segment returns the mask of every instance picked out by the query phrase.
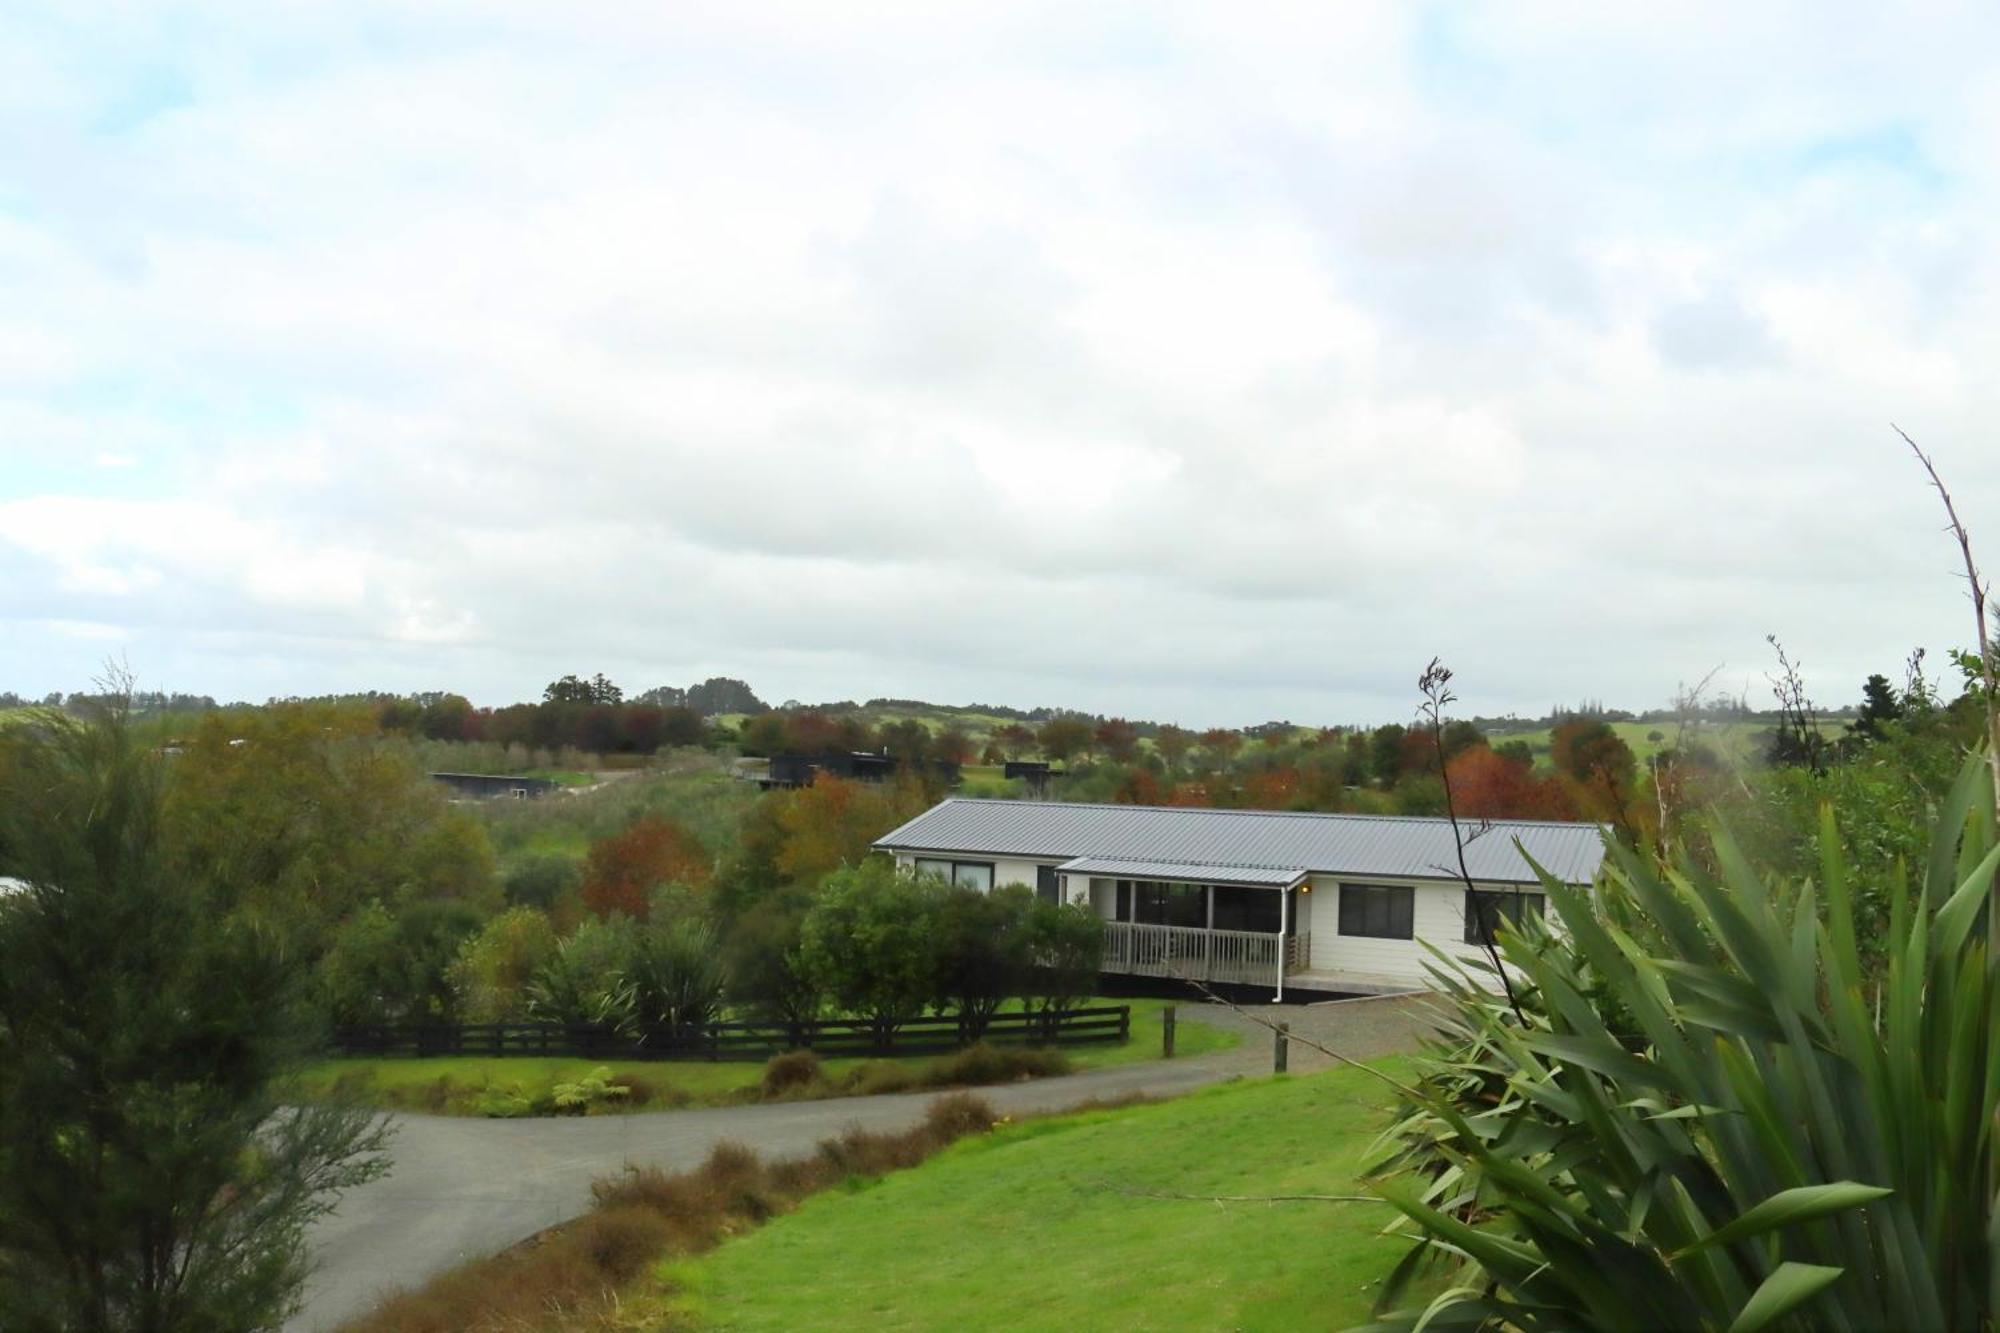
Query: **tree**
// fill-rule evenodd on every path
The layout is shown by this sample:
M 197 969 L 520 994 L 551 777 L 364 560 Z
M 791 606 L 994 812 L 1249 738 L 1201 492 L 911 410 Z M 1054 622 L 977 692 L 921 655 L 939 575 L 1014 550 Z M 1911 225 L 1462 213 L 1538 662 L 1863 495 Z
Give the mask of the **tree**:
M 939 961 L 938 915 L 945 888 L 936 878 L 905 874 L 885 858 L 878 856 L 830 874 L 802 925 L 800 949 L 806 968 L 842 1010 L 868 1022 L 877 1050 L 888 1050 L 898 1029 L 930 1004 L 938 991 Z
M 1243 733 L 1227 728 L 1212 728 L 1203 732 L 1200 738 L 1200 744 L 1211 765 L 1218 767 L 1226 766 L 1241 748 L 1244 742 Z
M 1553 776 L 1537 776 L 1519 753 L 1500 752 L 1481 745 L 1461 751 L 1448 762 L 1446 770 L 1458 814 L 1477 819 L 1575 819 L 1575 810 L 1561 781 Z
M 1881 739 L 1884 724 L 1901 719 L 1904 712 L 1903 704 L 1895 688 L 1886 677 L 1878 673 L 1870 675 L 1864 683 L 1864 699 L 1856 720 L 1849 728 L 1850 735 L 1864 742 Z
M 810 886 L 842 865 L 858 864 L 871 853 L 872 842 L 918 812 L 925 804 L 920 789 L 904 783 L 872 784 L 820 774 L 810 786 L 776 795 L 773 803 L 782 841 L 775 863 L 783 881 Z
M 1136 726 L 1124 718 L 1111 718 L 1099 724 L 1093 734 L 1093 743 L 1098 750 L 1114 763 L 1130 763 L 1138 754 L 1139 740 Z
M 601 917 L 620 914 L 642 921 L 648 916 L 650 894 L 664 884 L 681 883 L 696 887 L 705 887 L 713 875 L 713 858 L 694 836 L 677 823 L 660 815 L 644 815 L 620 832 L 594 843 L 587 854 L 580 892 L 586 908 Z
M 1009 722 L 993 731 L 993 740 L 1000 748 L 1005 760 L 1018 760 L 1034 751 L 1037 744 L 1035 732 L 1020 722 Z
M 1369 773 L 1376 784 L 1384 788 L 1393 787 L 1403 772 L 1404 748 L 1407 729 L 1400 724 L 1390 724 L 1374 729 L 1369 738 Z
M 1616 824 L 1623 830 L 1631 832 L 1630 814 L 1636 789 L 1637 760 L 1632 751 L 1607 721 L 1574 718 L 1555 727 L 1551 737 L 1551 759 L 1557 771 L 1571 783 L 1574 804 L 1587 816 Z
M 745 682 L 727 677 L 713 677 L 686 690 L 684 705 L 704 718 L 725 714 L 755 715 L 770 711 L 769 706 L 759 699 Z
M 0 873 L 28 884 L 0 910 L 0 1310 L 9 1329 L 184 1330 L 275 1327 L 296 1310 L 305 1273 L 304 1228 L 331 1207 L 331 1196 L 383 1171 L 384 1129 L 361 1112 L 322 1103 L 281 1108 L 279 1088 L 306 1060 L 314 1037 L 301 974 L 267 933 L 230 914 L 207 866 L 178 859 L 164 822 L 161 761 L 133 743 L 126 710 L 117 702 L 88 723 L 48 722 L 7 733 L 0 807 Z
M 1027 926 L 1036 898 L 1033 890 L 1021 885 L 1008 885 L 987 893 L 958 887 L 945 892 L 938 909 L 938 1009 L 954 1009 L 959 1017 L 961 1039 L 968 1042 L 981 1040 L 1002 1002 L 1023 992 L 1032 958 L 1032 941 Z
M 1084 751 L 1092 739 L 1092 727 L 1085 719 L 1069 714 L 1064 714 L 1048 719 L 1037 732 L 1037 742 L 1042 752 L 1051 762 L 1064 763 Z
M 1026 926 L 1032 965 L 1027 988 L 1052 1032 L 1060 1017 L 1094 992 L 1107 943 L 1104 922 L 1087 905 L 1079 903 L 1051 903 L 1038 900 L 1031 909 Z
M 623 701 L 622 690 L 600 673 L 586 681 L 573 674 L 565 676 L 545 687 L 543 698 L 544 704 L 563 705 L 617 705 Z
M 1154 748 L 1171 771 L 1179 771 L 1197 738 L 1191 730 L 1169 723 L 1158 726 L 1154 738 Z
M 515 907 L 493 918 L 475 935 L 465 940 L 450 972 L 466 1020 L 477 1023 L 520 1021 L 528 1016 L 529 984 L 557 948 L 557 936 L 546 915 L 530 907 Z
M 801 954 L 801 930 L 806 910 L 801 903 L 773 901 L 758 904 L 739 919 L 728 936 L 724 951 L 730 998 L 760 1018 L 785 1024 L 791 1032 L 793 1045 L 803 1045 L 803 1026 L 818 1017 L 826 996 Z

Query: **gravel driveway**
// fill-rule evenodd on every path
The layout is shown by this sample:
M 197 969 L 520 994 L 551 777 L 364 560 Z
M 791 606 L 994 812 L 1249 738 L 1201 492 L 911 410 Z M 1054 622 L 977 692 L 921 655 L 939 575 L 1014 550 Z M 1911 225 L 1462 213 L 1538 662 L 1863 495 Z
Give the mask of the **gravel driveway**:
M 800 1155 L 851 1125 L 887 1131 L 915 1124 L 935 1092 L 583 1118 L 502 1120 L 398 1114 L 391 1152 L 396 1162 L 389 1176 L 349 1193 L 309 1234 L 319 1268 L 307 1285 L 305 1309 L 287 1330 L 324 1330 L 364 1311 L 388 1289 L 417 1283 L 436 1272 L 509 1245 L 586 1209 L 591 1181 L 633 1162 L 680 1170 L 697 1164 L 722 1140 L 737 1141 L 775 1158 Z M 1185 1015 L 1247 1034 L 1239 1048 L 1198 1057 L 1148 1062 L 978 1090 L 1002 1114 L 1061 1110 L 1091 1099 L 1131 1094 L 1172 1095 L 1237 1076 L 1266 1074 L 1271 1068 L 1270 1033 L 1246 1016 L 1220 1007 L 1189 1004 Z M 1423 1022 L 1413 999 L 1394 997 L 1308 1006 L 1270 1006 L 1272 1016 L 1356 1059 L 1409 1048 Z M 1290 1068 L 1307 1073 L 1332 1062 L 1294 1044 Z

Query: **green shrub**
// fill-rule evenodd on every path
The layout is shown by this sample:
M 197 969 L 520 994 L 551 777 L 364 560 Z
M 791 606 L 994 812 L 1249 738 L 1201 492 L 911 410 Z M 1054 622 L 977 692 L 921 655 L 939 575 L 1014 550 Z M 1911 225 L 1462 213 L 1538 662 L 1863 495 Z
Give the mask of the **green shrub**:
M 910 1070 L 891 1061 L 869 1061 L 856 1068 L 849 1076 L 849 1088 L 858 1095 L 880 1095 L 909 1091 L 919 1086 L 919 1079 Z
M 535 1105 L 516 1083 L 499 1087 L 489 1087 L 474 1095 L 472 1106 L 477 1115 L 492 1118 L 522 1118 L 535 1114 Z
M 1384 1291 L 1393 1302 L 1427 1266 L 1450 1270 L 1441 1297 L 1386 1317 L 1385 1328 L 1992 1328 L 1995 1313 L 1994 1124 L 2000 1105 L 2000 982 L 1993 970 L 1999 842 L 1991 771 L 1974 755 L 1936 816 L 1918 884 L 1890 876 L 1883 966 L 1865 969 L 1856 929 L 1857 886 L 1831 813 L 1822 815 L 1818 882 L 1763 882 L 1723 830 L 1715 840 L 1716 872 L 1688 864 L 1669 872 L 1615 844 L 1595 896 L 1543 876 L 1561 933 L 1533 924 L 1501 934 L 1500 949 L 1518 976 L 1519 1011 L 1476 971 L 1439 963 L 1455 1042 L 1432 1055 L 1391 1138 L 1397 1152 L 1382 1189 L 1417 1233 L 1417 1245 Z

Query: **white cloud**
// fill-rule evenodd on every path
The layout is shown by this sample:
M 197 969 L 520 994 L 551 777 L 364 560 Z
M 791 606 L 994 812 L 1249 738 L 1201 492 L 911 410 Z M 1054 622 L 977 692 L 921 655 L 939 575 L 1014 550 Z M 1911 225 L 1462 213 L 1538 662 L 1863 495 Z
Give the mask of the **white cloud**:
M 70 689 L 95 661 L 56 621 L 120 627 L 134 667 L 220 694 L 453 684 L 492 701 L 531 695 L 551 673 L 604 668 L 634 687 L 726 670 L 778 697 L 923 694 L 1175 714 L 1194 721 L 1399 715 L 1421 662 L 1444 651 L 1479 709 L 1593 695 L 1644 705 L 1723 660 L 1755 677 L 1766 629 L 1781 629 L 1835 699 L 1916 644 L 1963 638 L 1930 503 L 1885 429 L 1894 416 L 1938 449 L 1975 518 L 2000 501 L 2000 454 L 1986 447 L 1996 307 L 1990 228 L 2000 129 L 1989 20 L 1970 10 L 1912 19 L 1715 7 L 1665 29 L 1598 8 L 1310 6 L 1226 15 L 1209 7 L 816 8 L 252 7 L 212 3 L 157 17 L 72 10 L 0 22 L 0 120 L 0 284 L 0 686 Z

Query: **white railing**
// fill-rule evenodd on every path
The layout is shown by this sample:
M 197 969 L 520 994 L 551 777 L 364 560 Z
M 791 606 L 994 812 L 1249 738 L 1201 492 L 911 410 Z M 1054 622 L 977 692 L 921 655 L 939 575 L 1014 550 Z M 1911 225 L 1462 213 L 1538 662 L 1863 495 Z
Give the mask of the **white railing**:
M 1191 980 L 1276 985 L 1281 951 L 1288 967 L 1297 967 L 1306 947 L 1296 939 L 1286 940 L 1282 952 L 1278 934 L 1232 931 L 1117 922 L 1106 922 L 1107 940 L 1102 971 Z

